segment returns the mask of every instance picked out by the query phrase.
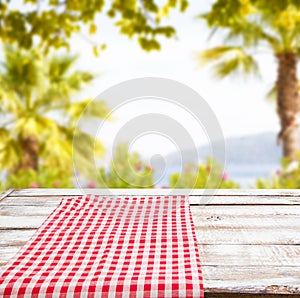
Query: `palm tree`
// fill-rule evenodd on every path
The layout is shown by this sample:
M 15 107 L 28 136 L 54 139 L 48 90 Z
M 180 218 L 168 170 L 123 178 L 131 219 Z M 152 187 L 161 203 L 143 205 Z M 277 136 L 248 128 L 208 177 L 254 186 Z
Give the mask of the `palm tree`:
M 283 145 L 283 156 L 294 159 L 299 148 L 298 131 L 298 123 L 297 118 L 300 111 L 300 101 L 298 92 L 297 69 L 298 58 L 300 54 L 300 11 L 299 2 L 293 0 L 277 1 L 257 0 L 229 1 L 217 0 L 207 14 L 201 16 L 212 30 L 213 34 L 219 29 L 223 29 L 226 45 L 219 46 L 206 50 L 200 54 L 201 60 L 205 63 L 213 63 L 214 72 L 216 76 L 222 78 L 235 73 L 254 74 L 258 74 L 258 66 L 255 55 L 259 53 L 258 48 L 261 47 L 268 50 L 275 58 L 278 64 L 277 79 L 275 85 L 277 93 L 277 112 L 280 120 L 281 130 L 278 135 L 278 141 L 282 141 Z
M 74 148 L 81 161 L 87 169 L 94 153 L 94 147 L 87 144 L 95 144 L 95 153 L 101 155 L 105 150 L 98 141 L 94 142 L 93 138 L 87 133 L 76 128 L 76 124 L 83 109 L 90 103 L 89 99 L 74 102 L 70 99 L 95 77 L 91 73 L 72 69 L 78 57 L 69 55 L 53 56 L 44 59 L 37 49 L 26 51 L 9 46 L 5 46 L 5 60 L 0 70 L 0 170 L 5 170 L 12 174 L 20 170 L 38 170 L 40 165 L 51 168 L 62 169 L 66 175 L 72 175 L 72 141 L 75 127 L 82 140 L 83 145 Z M 91 102 L 92 107 L 87 115 L 94 117 L 105 117 L 108 111 L 104 102 Z

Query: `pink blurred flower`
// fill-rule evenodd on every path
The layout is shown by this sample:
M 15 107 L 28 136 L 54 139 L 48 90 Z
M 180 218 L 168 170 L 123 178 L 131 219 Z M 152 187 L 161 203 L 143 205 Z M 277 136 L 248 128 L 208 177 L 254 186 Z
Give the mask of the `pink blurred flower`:
M 168 189 L 170 187 L 168 186 L 164 185 L 160 187 L 163 189 Z
M 192 170 L 192 166 L 190 165 L 186 165 L 184 169 L 185 172 L 191 172 Z
M 228 179 L 228 173 L 227 172 L 223 172 L 221 175 L 222 182 L 223 181 L 229 180 Z
M 135 169 L 138 171 L 142 170 L 142 166 L 143 167 L 141 163 L 139 163 L 135 165 Z
M 97 186 L 96 182 L 92 181 L 90 181 L 87 186 L 89 188 L 96 188 Z
M 60 180 L 56 180 L 53 184 L 54 187 L 59 187 L 61 185 L 61 181 Z
M 28 186 L 31 188 L 38 188 L 39 186 L 39 184 L 35 182 L 33 182 Z
M 276 176 L 281 176 L 283 172 L 281 169 L 277 169 L 275 173 Z

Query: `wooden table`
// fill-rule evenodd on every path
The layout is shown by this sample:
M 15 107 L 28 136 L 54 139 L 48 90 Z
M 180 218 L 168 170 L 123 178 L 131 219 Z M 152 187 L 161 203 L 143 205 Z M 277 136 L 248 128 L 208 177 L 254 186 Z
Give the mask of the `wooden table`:
M 300 297 L 300 191 L 294 190 L 223 190 L 213 191 L 193 190 L 190 194 L 190 201 L 200 249 L 206 297 L 242 297 L 246 298 L 255 297 Z M 71 196 L 78 196 L 82 194 L 82 190 L 76 189 L 23 189 L 19 190 L 10 190 L 0 196 L 0 267 L 5 264 L 31 236 L 34 232 L 57 205 L 62 197 Z M 153 189 L 149 190 L 120 189 L 111 191 L 116 195 L 159 195 L 168 194 L 170 190 Z M 86 193 L 96 192 L 100 194 L 101 190 L 89 189 Z

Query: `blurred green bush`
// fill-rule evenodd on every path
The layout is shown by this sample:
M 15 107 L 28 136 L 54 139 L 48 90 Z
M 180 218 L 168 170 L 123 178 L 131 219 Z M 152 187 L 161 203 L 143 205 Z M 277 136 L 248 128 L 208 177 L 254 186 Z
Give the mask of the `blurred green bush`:
M 43 166 L 38 171 L 32 170 L 22 170 L 22 169 L 15 173 L 8 176 L 6 181 L 1 184 L 0 186 L 2 190 L 12 188 L 36 188 L 40 187 L 53 188 L 68 188 L 73 187 L 72 180 L 70 176 L 65 174 L 62 170 Z
M 292 161 L 288 158 L 285 158 L 281 160 L 282 169 L 278 169 L 275 173 L 271 178 L 263 179 L 257 179 L 256 184 L 256 188 L 261 189 L 265 188 L 282 189 L 299 189 L 300 187 L 300 165 L 299 161 L 298 161 L 300 158 L 300 154 L 298 154 L 298 160 L 297 160 Z
M 154 188 L 153 177 L 153 169 L 141 159 L 140 155 L 136 152 L 130 153 L 126 144 L 121 144 L 117 146 L 112 158 L 109 169 L 101 168 L 100 171 L 100 176 L 102 181 L 99 183 L 99 187 L 102 188 L 108 187 L 109 188 Z
M 240 186 L 232 180 L 230 179 L 227 172 L 222 171 L 222 167 L 210 158 L 208 158 L 205 163 L 201 164 L 197 166 L 192 164 L 185 167 L 182 173 L 175 173 L 170 176 L 169 181 L 171 188 L 239 188 Z
M 137 152 L 129 153 L 127 145 L 121 144 L 116 149 L 108 169 L 103 167 L 99 169 L 101 179 L 98 181 L 91 180 L 86 183 L 85 187 L 92 188 L 154 188 L 154 171 L 140 156 Z M 197 166 L 192 164 L 186 165 L 181 174 L 177 173 L 171 174 L 169 178 L 169 185 L 163 187 L 178 188 L 240 188 L 240 185 L 230 178 L 227 172 L 223 171 L 220 165 L 216 164 L 212 159 L 208 158 L 206 162 Z M 10 188 L 70 188 L 74 187 L 73 181 L 74 177 L 68 175 L 59 168 L 52 168 L 42 165 L 38 171 L 32 170 L 20 170 L 15 173 L 8 175 L 5 181 L 0 182 L 0 192 Z M 258 178 L 254 187 L 260 189 L 300 189 L 300 165 L 298 161 L 292 161 L 286 158 L 282 160 L 282 169 L 278 169 L 271 178 Z

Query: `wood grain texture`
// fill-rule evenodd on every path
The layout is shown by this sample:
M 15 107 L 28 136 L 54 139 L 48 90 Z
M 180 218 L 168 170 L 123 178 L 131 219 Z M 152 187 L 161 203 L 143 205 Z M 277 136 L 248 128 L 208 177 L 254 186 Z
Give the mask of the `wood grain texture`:
M 205 297 L 214 298 L 242 297 L 246 298 L 263 297 L 300 297 L 300 192 L 296 190 L 224 190 L 212 191 L 194 190 L 189 197 L 199 245 L 205 288 Z M 26 189 L 22 190 L 14 190 L 6 194 L 0 202 L 0 266 L 5 265 L 30 238 L 39 226 L 54 209 L 63 197 L 70 196 L 78 196 L 88 192 L 100 193 L 99 190 L 57 189 Z M 167 195 L 171 190 L 114 190 L 114 195 Z
M 226 245 L 230 244 L 249 245 L 257 245 L 261 244 L 270 245 L 300 245 L 300 231 L 295 232 L 291 230 L 287 232 L 283 229 L 278 229 L 270 233 L 270 229 L 260 229 L 259 232 L 256 228 L 244 230 L 229 230 L 226 228 L 216 228 L 213 227 L 200 230 L 196 230 L 197 239 L 199 244 L 222 244 Z M 22 228 L 9 228 L 5 225 L 4 229 L 0 229 L 0 245 L 11 245 L 11 240 L 16 239 L 22 241 L 22 245 L 28 240 L 27 236 L 26 231 L 31 230 L 37 229 L 32 227 L 26 228 L 23 225 Z
M 217 189 L 151 189 L 109 189 L 109 194 L 110 193 L 118 195 L 164 195 L 172 193 L 175 194 L 188 194 L 192 196 L 196 195 L 199 196 L 208 196 L 212 195 L 217 196 L 221 195 L 224 196 L 272 196 L 270 197 L 279 196 L 285 196 L 283 197 L 294 196 L 299 197 L 299 190 L 295 189 L 284 189 L 280 190 L 274 189 Z M 66 196 L 80 195 L 88 193 L 92 193 L 107 194 L 108 192 L 106 189 L 97 189 L 93 188 L 89 189 L 87 188 L 83 189 L 73 188 L 62 188 L 58 189 L 50 188 L 40 188 L 36 189 L 31 188 L 27 189 L 17 189 L 13 191 L 13 196 L 41 196 Z

